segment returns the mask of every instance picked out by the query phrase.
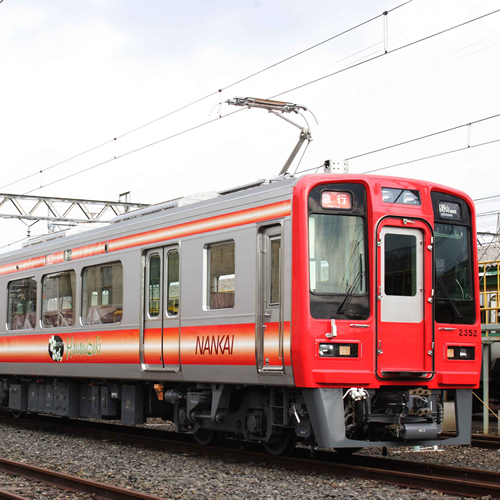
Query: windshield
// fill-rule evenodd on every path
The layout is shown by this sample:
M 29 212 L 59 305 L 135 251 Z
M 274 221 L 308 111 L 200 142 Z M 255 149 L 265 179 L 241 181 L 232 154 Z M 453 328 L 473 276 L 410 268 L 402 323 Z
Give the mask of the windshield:
M 435 223 L 435 232 L 436 292 L 436 298 L 460 300 L 472 300 L 471 270 L 468 231 L 468 227 L 447 224 Z
M 364 223 L 361 217 L 354 216 L 322 214 L 310 214 L 309 219 L 309 251 L 310 273 L 310 291 L 316 293 L 361 295 L 366 293 L 365 261 Z

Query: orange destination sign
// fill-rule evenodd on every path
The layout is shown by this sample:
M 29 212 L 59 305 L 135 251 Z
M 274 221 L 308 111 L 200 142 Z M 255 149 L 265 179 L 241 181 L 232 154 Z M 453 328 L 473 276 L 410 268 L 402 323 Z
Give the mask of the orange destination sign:
M 321 205 L 323 208 L 334 209 L 352 209 L 352 201 L 351 194 L 347 192 L 327 191 L 322 192 Z

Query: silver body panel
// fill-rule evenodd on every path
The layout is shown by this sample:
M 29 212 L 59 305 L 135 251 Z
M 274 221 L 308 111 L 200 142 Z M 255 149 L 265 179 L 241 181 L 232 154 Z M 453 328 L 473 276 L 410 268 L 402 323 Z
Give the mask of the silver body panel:
M 148 249 L 178 246 L 181 258 L 180 309 L 176 324 L 181 328 L 188 327 L 195 328 L 250 324 L 255 328 L 257 315 L 256 292 L 258 254 L 257 239 L 259 228 L 269 223 L 263 220 L 252 223 L 189 235 L 79 259 L 8 274 L 0 276 L 0 315 L 0 344 L 3 338 L 31 336 L 34 341 L 38 336 L 57 335 L 65 339 L 78 334 L 120 331 L 132 331 L 137 336 L 137 363 L 73 363 L 35 362 L 30 362 L 28 349 L 25 362 L 5 362 L 0 358 L 0 374 L 108 378 L 128 380 L 142 380 L 208 382 L 220 383 L 230 381 L 241 384 L 294 385 L 292 366 L 286 366 L 279 376 L 258 372 L 255 358 L 253 365 L 223 364 L 183 364 L 182 357 L 184 338 L 180 342 L 181 362 L 177 372 L 159 367 L 152 372 L 143 361 L 144 315 L 144 271 L 145 255 Z M 67 237 L 4 255 L 0 260 L 0 266 L 89 245 L 93 245 L 151 231 L 242 211 L 290 200 L 295 179 L 271 184 L 189 205 L 120 222 L 109 227 Z M 119 260 L 123 266 L 123 315 L 120 324 L 83 326 L 81 319 L 82 272 L 85 267 Z M 208 310 L 203 306 L 204 272 L 204 249 L 206 245 L 226 240 L 234 240 L 236 261 L 235 298 L 234 308 L 225 310 Z M 76 291 L 74 302 L 77 320 L 72 328 L 41 328 L 42 280 L 44 275 L 71 269 L 76 272 Z M 33 276 L 37 281 L 37 320 L 35 329 L 7 331 L 7 288 L 9 281 Z M 278 220 L 283 228 L 283 273 L 282 320 L 289 323 L 291 319 L 291 215 Z M 290 340 L 285 346 L 290 352 Z M 255 339 L 252 351 L 256 352 Z

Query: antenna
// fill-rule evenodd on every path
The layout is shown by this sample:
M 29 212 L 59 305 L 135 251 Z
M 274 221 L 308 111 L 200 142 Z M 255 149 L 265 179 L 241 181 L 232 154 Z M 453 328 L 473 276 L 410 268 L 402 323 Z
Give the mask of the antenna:
M 302 105 L 279 101 L 247 97 L 235 97 L 225 101 L 228 105 L 243 106 L 249 108 L 257 108 L 264 109 L 300 129 L 299 139 L 292 152 L 282 168 L 278 175 L 282 175 L 286 173 L 306 140 L 309 144 L 312 140 L 312 138 L 308 123 L 300 111 L 310 112 L 317 123 L 318 123 L 313 113 L 306 107 Z M 283 116 L 283 113 L 293 113 L 300 114 L 305 121 L 307 126 L 303 127 L 287 117 Z

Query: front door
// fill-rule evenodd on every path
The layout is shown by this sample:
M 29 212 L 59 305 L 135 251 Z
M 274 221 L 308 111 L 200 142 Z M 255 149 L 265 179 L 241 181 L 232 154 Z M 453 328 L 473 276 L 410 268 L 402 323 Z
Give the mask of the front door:
M 284 368 L 283 355 L 283 311 L 282 290 L 283 268 L 282 237 L 281 225 L 261 229 L 259 233 L 258 284 L 256 334 L 257 368 L 260 373 L 282 373 Z
M 178 245 L 149 250 L 146 255 L 146 265 L 144 309 L 143 348 L 143 366 L 145 370 L 162 371 L 180 371 L 180 365 L 180 263 L 180 254 Z
M 387 219 L 381 223 L 377 232 L 378 246 L 377 307 L 377 374 L 383 378 L 427 378 L 432 376 L 432 330 L 426 327 L 425 316 L 432 318 L 432 259 L 431 232 L 423 222 L 407 219 Z

